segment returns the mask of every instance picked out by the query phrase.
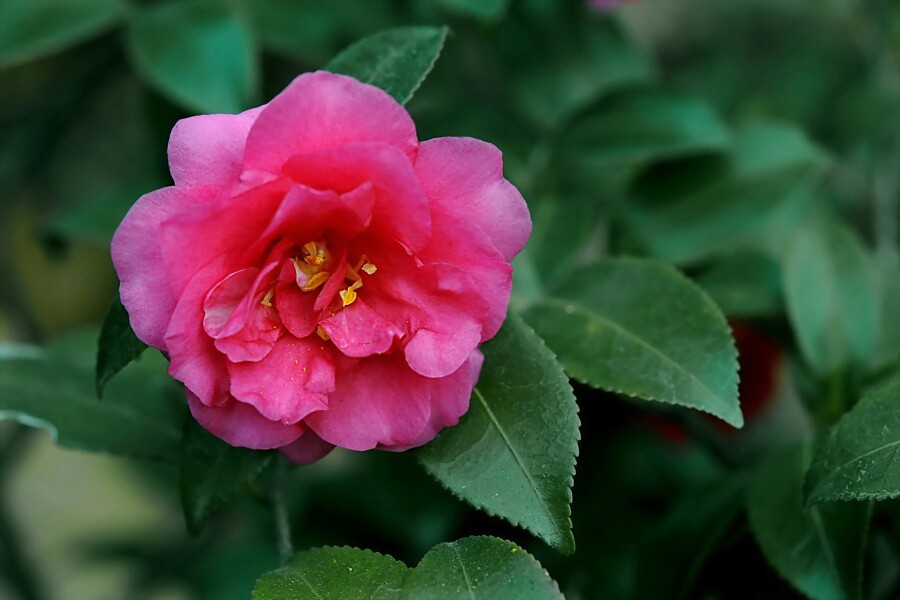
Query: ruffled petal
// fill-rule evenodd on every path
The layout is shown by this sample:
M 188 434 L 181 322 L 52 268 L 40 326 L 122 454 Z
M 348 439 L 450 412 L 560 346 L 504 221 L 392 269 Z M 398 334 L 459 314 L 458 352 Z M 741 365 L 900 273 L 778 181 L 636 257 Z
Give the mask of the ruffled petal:
M 370 143 L 354 143 L 342 147 L 325 149 L 314 153 L 294 155 L 286 164 L 283 172 L 297 182 L 313 188 L 332 190 L 342 194 L 346 194 L 367 184 L 371 185 L 375 195 L 375 203 L 372 213 L 372 227 L 384 232 L 403 243 L 408 248 L 415 250 L 423 248 L 429 240 L 431 229 L 431 217 L 427 197 L 408 158 L 395 148 L 386 144 Z
M 183 383 L 204 405 L 221 405 L 229 401 L 228 376 L 224 358 L 216 349 L 203 327 L 203 301 L 212 287 L 224 278 L 227 272 L 223 262 L 220 258 L 198 272 L 190 281 L 175 308 L 164 339 L 170 360 L 169 371 L 170 375 Z
M 523 248 L 531 233 L 531 220 L 527 206 L 519 191 L 503 177 L 501 152 L 493 145 L 476 139 L 462 137 L 454 138 L 449 137 L 430 140 L 420 145 L 415 164 L 415 171 L 432 204 L 433 210 L 460 216 L 467 225 L 476 227 L 489 237 L 508 262 Z
M 412 159 L 415 155 L 417 143 L 414 123 L 405 109 L 385 92 L 374 86 L 362 83 L 350 77 L 320 71 L 300 75 L 266 106 L 257 118 L 248 135 L 244 159 L 244 168 L 278 174 L 289 157 L 358 142 L 381 142 L 395 147 Z
M 120 294 L 122 302 L 129 314 L 132 327 L 139 338 L 150 346 L 166 351 L 164 338 L 178 295 L 172 292 L 165 269 L 158 268 L 162 261 L 162 251 L 160 243 L 160 228 L 162 223 L 180 212 L 199 204 L 206 204 L 212 201 L 216 193 L 216 188 L 211 186 L 192 186 L 188 187 L 167 187 L 144 195 L 134 204 L 114 234 L 111 246 L 111 256 L 120 281 Z
M 294 264 L 287 262 L 283 265 L 276 289 L 275 298 L 275 305 L 280 319 L 285 328 L 295 337 L 304 338 L 315 332 L 320 311 L 315 310 L 316 293 L 302 291 L 296 277 Z
M 321 238 L 326 231 L 336 234 L 344 239 L 348 239 L 364 231 L 370 224 L 376 199 L 372 185 L 367 182 L 343 194 L 328 190 L 323 191 L 302 185 L 294 185 L 286 195 L 269 223 L 258 239 L 243 255 L 240 262 L 247 263 L 257 260 L 273 240 L 286 236 L 293 240 L 298 245 Z
M 466 410 L 480 364 L 480 353 L 476 353 L 459 369 L 447 377 L 436 379 L 426 378 L 412 371 L 399 354 L 377 356 L 359 360 L 347 359 L 347 365 L 339 368 L 336 390 L 329 397 L 329 410 L 311 414 L 304 422 L 327 442 L 353 450 L 368 450 L 376 447 L 389 450 L 403 450 L 426 443 L 444 426 L 455 424 Z
M 238 400 L 254 406 L 265 418 L 286 423 L 297 423 L 311 413 L 328 408 L 327 394 L 335 388 L 335 370 L 330 354 L 318 337 L 299 339 L 289 335 L 282 336 L 266 357 L 257 362 L 227 363 L 231 381 L 231 393 Z
M 405 355 L 410 367 L 419 374 L 429 377 L 442 377 L 454 372 L 460 367 L 482 339 L 485 320 L 491 309 L 487 303 L 482 290 L 477 289 L 466 270 L 448 263 L 419 264 L 416 259 L 395 248 L 381 244 L 372 260 L 379 270 L 365 281 L 365 285 L 359 292 L 362 299 L 382 318 L 391 322 L 403 332 Z
M 176 185 L 207 184 L 223 184 L 240 177 L 246 139 L 251 127 L 264 106 L 235 115 L 229 114 L 215 114 L 195 116 L 179 120 L 173 128 L 169 138 L 168 155 L 170 171 Z
M 290 181 L 282 178 L 264 184 L 233 197 L 229 196 L 229 189 L 223 188 L 215 200 L 179 213 L 163 223 L 160 229 L 163 262 L 174 297 L 180 295 L 193 275 L 216 258 L 223 258 L 231 272 L 247 266 L 238 260 L 258 238 L 267 226 L 291 185 Z
M 250 405 L 231 400 L 223 406 L 209 407 L 202 402 L 188 390 L 187 396 L 190 409 L 193 416 L 206 430 L 234 446 L 263 450 L 278 448 L 292 444 L 307 430 L 302 424 L 286 424 L 266 419 Z
M 352 357 L 363 357 L 387 352 L 403 332 L 388 321 L 382 318 L 375 312 L 361 299 L 357 299 L 354 303 L 337 311 L 334 315 L 322 320 L 320 324 L 332 341 L 344 355 Z
M 434 380 L 434 386 L 439 389 L 433 395 L 441 401 L 433 402 L 430 420 L 424 431 L 414 443 L 408 446 L 397 446 L 385 449 L 396 451 L 401 451 L 426 444 L 433 439 L 443 428 L 456 425 L 461 417 L 468 411 L 471 394 L 477 382 L 483 363 L 484 357 L 480 350 L 476 350 L 469 355 L 468 359 L 458 371 L 445 378 Z M 467 376 L 469 386 L 464 385 Z

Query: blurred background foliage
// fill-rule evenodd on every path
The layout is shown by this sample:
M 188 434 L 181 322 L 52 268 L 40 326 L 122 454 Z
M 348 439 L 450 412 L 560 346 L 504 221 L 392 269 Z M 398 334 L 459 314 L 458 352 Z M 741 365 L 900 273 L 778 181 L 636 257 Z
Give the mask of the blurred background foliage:
M 164 148 L 175 120 L 199 112 L 237 112 L 268 100 L 300 72 L 315 70 L 354 40 L 382 29 L 411 24 L 448 24 L 453 31 L 432 74 L 408 105 L 422 139 L 456 134 L 489 140 L 504 151 L 506 173 L 529 200 L 535 235 L 516 263 L 514 303 L 523 308 L 563 284 L 574 267 L 603 255 L 644 255 L 673 263 L 706 289 L 734 325 L 741 361 L 741 399 L 748 426 L 738 432 L 681 411 L 667 411 L 578 385 L 583 431 L 572 514 L 579 553 L 563 558 L 520 531 L 468 508 L 427 477 L 410 454 L 336 452 L 323 462 L 292 472 L 290 507 L 297 546 L 352 545 L 386 552 L 413 565 L 433 544 L 473 533 L 492 533 L 516 541 L 536 554 L 569 598 L 802 598 L 768 565 L 752 533 L 743 505 L 751 470 L 772 452 L 809 438 L 815 427 L 830 424 L 867 388 L 896 371 L 900 357 L 900 264 L 897 259 L 900 173 L 900 6 L 890 0 L 702 0 L 643 0 L 600 9 L 575 0 L 220 0 L 214 1 L 0 0 L 0 340 L 48 347 L 46 383 L 91 386 L 98 324 L 117 288 L 107 246 L 117 223 L 139 195 L 169 183 Z M 0 598 L 246 598 L 258 574 L 278 566 L 270 518 L 257 490 L 225 507 L 201 536 L 191 538 L 183 525 L 174 468 L 56 448 L 46 434 L 0 421 Z M 877 506 L 867 552 L 865 597 L 888 600 L 900 596 L 900 509 L 890 501 Z M 103 400 L 178 397 L 159 356 L 146 355 L 111 383 Z

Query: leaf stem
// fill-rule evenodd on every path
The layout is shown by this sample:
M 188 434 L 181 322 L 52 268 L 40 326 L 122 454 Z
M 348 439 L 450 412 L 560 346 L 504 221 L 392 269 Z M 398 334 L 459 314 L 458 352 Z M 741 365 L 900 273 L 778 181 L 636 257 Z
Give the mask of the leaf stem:
M 285 499 L 285 493 L 288 463 L 283 457 L 278 456 L 276 460 L 274 479 L 270 489 L 270 500 L 275 527 L 280 564 L 285 565 L 294 553 L 291 537 L 291 529 Z

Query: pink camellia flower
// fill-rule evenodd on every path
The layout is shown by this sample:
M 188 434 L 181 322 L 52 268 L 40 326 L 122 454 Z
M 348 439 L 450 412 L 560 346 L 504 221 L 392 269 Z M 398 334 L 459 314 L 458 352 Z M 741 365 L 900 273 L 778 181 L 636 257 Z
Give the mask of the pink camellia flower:
M 232 445 L 260 449 L 276 448 L 299 464 L 316 460 L 333 448 L 402 450 L 424 444 L 464 415 L 483 360 L 477 346 L 496 334 L 505 317 L 511 289 L 511 259 L 520 251 L 531 232 L 529 213 L 519 192 L 503 177 L 501 154 L 493 145 L 471 138 L 441 138 L 419 143 L 410 114 L 384 91 L 345 76 L 319 72 L 301 75 L 267 105 L 236 115 L 204 115 L 178 121 L 171 134 L 167 157 L 175 185 L 140 197 L 118 228 L 112 243 L 112 258 L 121 281 L 120 294 L 138 338 L 168 355 L 171 375 L 185 384 L 190 410 L 203 427 Z

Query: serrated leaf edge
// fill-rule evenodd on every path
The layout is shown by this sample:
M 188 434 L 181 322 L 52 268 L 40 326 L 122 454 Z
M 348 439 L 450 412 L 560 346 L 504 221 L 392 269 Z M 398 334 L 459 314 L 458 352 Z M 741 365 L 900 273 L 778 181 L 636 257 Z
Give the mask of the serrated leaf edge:
M 342 50 L 327 63 L 323 69 L 327 71 L 331 69 L 333 64 L 344 56 L 370 40 L 374 37 L 394 32 L 403 31 L 416 30 L 437 29 L 441 32 L 437 51 L 427 67 L 422 72 L 419 78 L 403 98 L 395 98 L 399 104 L 403 105 L 407 103 L 421 86 L 434 67 L 443 50 L 444 45 L 450 33 L 450 28 L 444 25 L 439 27 L 429 26 L 411 26 L 390 28 L 372 34 L 362 38 L 351 44 Z M 363 81 L 362 83 L 373 85 L 371 82 Z
M 605 385 L 591 378 L 590 373 L 583 373 L 575 370 L 565 369 L 566 373 L 573 379 L 588 386 L 632 398 L 679 406 L 709 414 L 738 429 L 742 428 L 744 424 L 743 414 L 740 408 L 739 386 L 740 382 L 740 372 L 737 347 L 731 329 L 723 312 L 702 287 L 673 266 L 655 260 L 632 257 L 615 257 L 584 265 L 580 270 L 604 263 L 615 262 L 643 264 L 662 268 L 688 284 L 701 295 L 711 314 L 724 327 L 723 332 L 727 335 L 731 352 L 729 361 L 735 373 L 734 393 L 738 400 L 738 420 L 732 421 L 703 407 L 692 405 L 673 399 L 668 399 L 649 394 L 642 395 L 614 386 Z M 593 312 L 579 302 L 551 296 L 536 301 L 529 308 L 544 303 L 576 308 L 592 316 Z M 628 333 L 637 339 L 643 341 L 640 337 L 623 328 Z
M 580 429 L 581 423 L 579 415 L 580 409 L 571 384 L 567 380 L 566 384 L 574 401 L 575 411 L 574 415 L 576 428 L 575 447 L 567 479 L 566 506 L 566 521 L 568 528 L 562 532 L 567 534 L 572 546 L 563 546 L 552 541 L 539 531 L 514 519 L 496 512 L 479 503 L 464 497 L 445 483 L 423 462 L 419 461 L 421 465 L 425 470 L 441 487 L 450 492 L 453 496 L 478 510 L 492 517 L 499 518 L 534 535 L 559 552 L 565 555 L 572 555 L 575 551 L 575 545 L 571 515 L 571 506 L 573 499 L 574 478 L 580 449 L 579 444 L 581 437 Z M 562 365 L 558 360 L 555 353 L 547 346 L 542 338 L 523 320 L 519 318 L 520 322 L 527 330 L 549 353 L 560 367 L 561 372 L 564 373 Z M 472 395 L 474 396 L 477 389 L 477 385 Z

